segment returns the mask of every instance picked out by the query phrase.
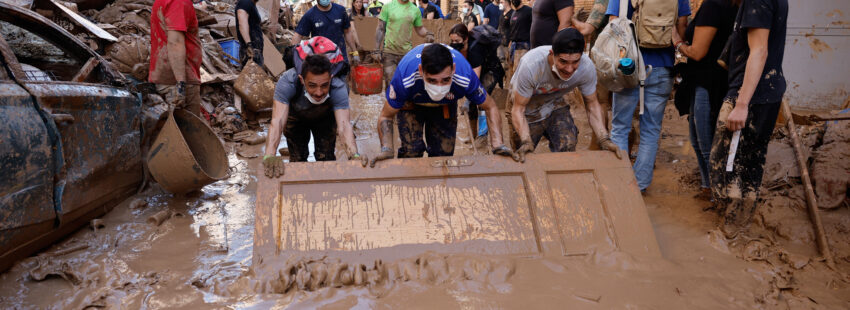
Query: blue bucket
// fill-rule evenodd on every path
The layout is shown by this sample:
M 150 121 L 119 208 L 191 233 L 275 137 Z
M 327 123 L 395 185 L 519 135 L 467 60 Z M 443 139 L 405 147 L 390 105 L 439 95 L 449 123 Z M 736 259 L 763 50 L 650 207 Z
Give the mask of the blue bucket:
M 240 48 L 238 40 L 223 40 L 218 42 L 221 47 L 224 51 L 226 53 L 236 59 L 239 59 L 239 52 Z M 239 64 L 238 62 L 226 57 L 224 57 L 226 61 L 229 60 L 233 64 L 238 66 Z

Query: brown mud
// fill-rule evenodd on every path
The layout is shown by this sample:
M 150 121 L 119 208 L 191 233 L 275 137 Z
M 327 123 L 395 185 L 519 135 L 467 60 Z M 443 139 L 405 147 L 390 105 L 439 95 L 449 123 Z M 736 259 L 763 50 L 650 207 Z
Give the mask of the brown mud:
M 98 230 L 83 229 L 38 255 L 17 263 L 12 269 L 0 275 L 0 308 L 69 309 L 94 308 L 164 309 L 273 308 L 509 308 L 684 309 L 837 309 L 850 307 L 850 283 L 845 275 L 850 271 L 850 213 L 846 205 L 820 211 L 839 270 L 832 271 L 818 258 L 802 189 L 792 172 L 770 170 L 778 179 L 766 178 L 761 203 L 749 232 L 729 241 L 716 228 L 717 214 L 708 210 L 710 203 L 693 198 L 699 187 L 695 156 L 688 140 L 687 119 L 676 115 L 671 105 L 666 116 L 654 181 L 644 200 L 664 259 L 637 257 L 621 252 L 599 251 L 577 256 L 532 256 L 448 254 L 432 252 L 385 262 L 351 262 L 319 257 L 292 257 L 277 275 L 256 275 L 252 270 L 256 174 L 261 170 L 260 159 L 236 156 L 236 150 L 248 157 L 263 152 L 263 145 L 228 143 L 231 177 L 204 187 L 201 192 L 187 197 L 175 197 L 155 187 L 118 205 L 100 221 Z M 354 97 L 352 119 L 361 153 L 374 154 L 379 147 L 374 127 L 382 103 L 380 96 Z M 587 149 L 591 133 L 583 107 L 574 105 L 571 112 L 579 129 L 578 150 Z M 463 120 L 458 127 L 457 155 L 472 154 L 472 144 Z M 800 134 L 813 151 L 830 144 L 814 129 Z M 148 218 L 158 213 L 184 213 L 184 217 L 170 217 L 157 226 L 146 223 Z M 270 277 L 281 279 L 277 284 L 259 279 Z M 774 144 L 785 141 L 780 129 Z M 537 147 L 537 152 L 548 152 L 546 145 Z

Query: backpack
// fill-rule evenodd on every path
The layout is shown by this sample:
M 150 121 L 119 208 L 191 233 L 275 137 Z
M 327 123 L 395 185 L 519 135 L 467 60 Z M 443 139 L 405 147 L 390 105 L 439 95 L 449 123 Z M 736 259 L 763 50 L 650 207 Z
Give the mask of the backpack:
M 293 66 L 300 75 L 301 67 L 304 59 L 310 55 L 323 55 L 327 57 L 331 64 L 331 75 L 336 76 L 348 75 L 349 71 L 349 65 L 345 61 L 341 51 L 338 46 L 329 39 L 322 36 L 317 36 L 307 40 L 301 41 L 292 51 Z
M 632 18 L 635 26 L 638 42 L 640 47 L 649 48 L 663 48 L 672 46 L 672 32 L 678 18 L 678 0 L 631 0 L 635 11 Z M 620 16 L 626 16 L 621 14 Z
M 598 81 L 612 92 L 618 92 L 628 88 L 641 87 L 640 96 L 640 114 L 643 114 L 643 88 L 647 73 L 643 59 L 637 44 L 634 24 L 628 18 L 619 18 L 608 23 L 599 35 L 590 53 L 590 57 L 593 61 L 596 68 Z M 620 58 L 631 58 L 635 64 L 635 71 L 628 76 L 618 69 Z M 620 16 L 626 16 L 627 10 L 627 2 L 620 0 Z
M 490 47 L 496 48 L 501 42 L 501 35 L 499 31 L 489 25 L 486 24 L 473 27 L 471 35 L 475 40 L 475 41 Z

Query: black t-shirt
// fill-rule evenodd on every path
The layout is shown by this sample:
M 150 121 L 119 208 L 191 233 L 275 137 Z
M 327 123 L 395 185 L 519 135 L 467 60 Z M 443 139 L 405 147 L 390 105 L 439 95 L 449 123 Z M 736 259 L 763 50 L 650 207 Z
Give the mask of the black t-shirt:
M 245 48 L 245 41 L 243 40 L 241 32 L 239 32 L 239 27 L 238 10 L 243 10 L 248 14 L 249 30 L 249 35 L 253 46 L 262 50 L 263 46 L 263 33 L 262 33 L 260 16 L 257 9 L 256 5 L 253 0 L 239 0 L 236 4 L 234 13 L 237 16 L 236 21 L 237 36 L 241 46 Z
M 786 35 L 788 8 L 788 0 L 744 0 L 736 23 L 740 30 L 731 44 L 729 70 L 729 90 L 726 96 L 737 97 L 743 83 L 747 59 L 749 55 L 749 49 L 747 37 L 747 28 L 762 28 L 770 30 L 767 49 L 768 56 L 756 90 L 750 104 L 780 103 L 786 89 L 786 82 L 782 68 Z
M 502 45 L 507 46 L 507 44 L 510 40 L 510 21 L 513 11 L 512 9 L 511 9 L 501 16 L 499 31 L 502 37 Z
M 574 6 L 574 0 L 535 0 L 533 7 L 533 17 L 531 23 L 531 33 L 530 38 L 531 48 L 535 48 L 539 46 L 547 45 L 551 45 L 553 36 L 557 32 L 560 22 L 557 15 L 558 11 L 567 7 Z
M 685 41 L 693 43 L 693 38 L 696 26 L 706 26 L 716 28 L 717 32 L 711 42 L 706 55 L 699 61 L 688 59 L 689 71 L 695 84 L 702 87 L 708 87 L 712 81 L 722 80 L 725 83 L 728 76 L 728 72 L 716 63 L 732 31 L 738 8 L 731 4 L 731 0 L 707 0 L 702 3 L 693 21 L 688 25 L 685 35 Z
M 515 42 L 530 42 L 530 32 L 532 25 L 532 9 L 526 5 L 514 11 L 514 12 L 510 18 L 510 41 Z M 551 42 L 551 35 L 550 40 Z

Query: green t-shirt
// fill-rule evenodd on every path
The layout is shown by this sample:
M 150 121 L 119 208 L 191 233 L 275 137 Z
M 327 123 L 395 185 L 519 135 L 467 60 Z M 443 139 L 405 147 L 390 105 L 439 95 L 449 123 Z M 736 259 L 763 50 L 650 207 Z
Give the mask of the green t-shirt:
M 413 28 L 422 26 L 422 21 L 420 9 L 410 1 L 405 4 L 399 3 L 399 0 L 391 0 L 383 6 L 382 10 L 379 17 L 380 20 L 386 22 L 386 31 L 384 41 L 384 51 L 392 54 L 401 55 L 405 55 L 408 51 L 412 49 L 411 37 Z

